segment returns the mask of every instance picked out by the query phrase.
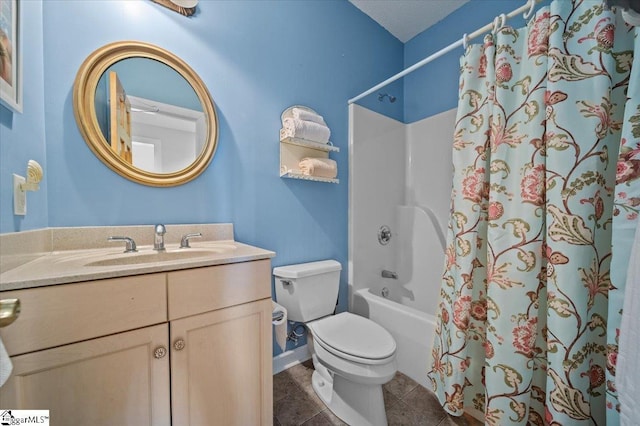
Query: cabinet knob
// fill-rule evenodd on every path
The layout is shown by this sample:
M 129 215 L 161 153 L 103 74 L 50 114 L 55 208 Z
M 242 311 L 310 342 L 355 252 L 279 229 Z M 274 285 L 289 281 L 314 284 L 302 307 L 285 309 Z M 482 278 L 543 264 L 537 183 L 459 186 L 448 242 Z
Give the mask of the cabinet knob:
M 185 348 L 185 342 L 183 339 L 179 339 L 174 342 L 173 346 L 175 350 L 179 351 Z
M 9 325 L 15 321 L 18 317 L 21 310 L 21 304 L 19 299 L 2 299 L 0 302 L 0 327 L 4 327 Z
M 153 352 L 154 358 L 159 359 L 163 358 L 167 353 L 167 351 L 166 347 L 162 346 L 159 346 L 154 349 L 154 354 Z

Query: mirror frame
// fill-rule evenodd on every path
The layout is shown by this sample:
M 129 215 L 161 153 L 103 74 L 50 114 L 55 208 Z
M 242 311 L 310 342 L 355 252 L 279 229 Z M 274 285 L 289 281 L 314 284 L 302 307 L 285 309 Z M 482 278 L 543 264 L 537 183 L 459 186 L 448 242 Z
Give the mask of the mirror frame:
M 108 44 L 91 53 L 79 68 L 74 84 L 73 93 L 73 106 L 75 119 L 81 134 L 92 152 L 106 165 L 121 176 L 140 184 L 159 187 L 181 185 L 194 179 L 205 170 L 213 158 L 218 144 L 218 121 L 215 107 L 208 90 L 204 83 L 194 70 L 184 61 L 169 51 L 148 43 L 137 41 L 121 41 Z M 126 162 L 113 152 L 98 123 L 95 107 L 95 97 L 98 81 L 106 70 L 112 65 L 122 60 L 135 57 L 141 57 L 155 60 L 170 67 L 177 72 L 190 84 L 200 101 L 207 120 L 207 128 L 206 139 L 203 150 L 191 165 L 179 171 L 164 174 L 145 171 Z

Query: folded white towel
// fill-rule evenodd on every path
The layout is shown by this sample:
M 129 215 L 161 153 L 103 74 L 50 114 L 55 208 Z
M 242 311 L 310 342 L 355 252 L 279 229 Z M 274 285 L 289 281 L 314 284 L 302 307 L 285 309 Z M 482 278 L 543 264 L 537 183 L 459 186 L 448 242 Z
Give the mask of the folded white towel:
M 321 158 L 305 157 L 299 163 L 299 167 L 302 173 L 303 174 L 312 176 L 329 178 L 334 179 L 337 175 L 337 164 L 334 160 L 326 158 Z
M 292 114 L 293 118 L 306 121 L 310 121 L 326 126 L 326 124 L 322 116 L 316 113 L 312 112 L 299 108 L 292 108 Z
M 283 128 L 285 131 L 285 137 L 293 137 L 321 143 L 328 143 L 330 135 L 330 129 L 326 126 L 310 121 L 301 120 L 293 118 L 285 118 L 283 122 Z
M 7 353 L 1 338 L 0 339 L 0 388 L 4 384 L 9 377 L 12 371 L 13 366 L 9 357 L 8 353 Z
M 640 418 L 640 408 L 637 397 L 640 392 L 640 370 L 638 366 L 640 362 L 640 331 L 637 326 L 637 322 L 640 315 L 640 218 L 636 227 L 635 238 L 631 250 L 628 267 L 627 278 L 624 295 L 624 301 L 619 340 L 619 352 L 617 357 L 616 378 L 616 385 L 621 405 L 620 425 L 625 426 L 637 425 Z

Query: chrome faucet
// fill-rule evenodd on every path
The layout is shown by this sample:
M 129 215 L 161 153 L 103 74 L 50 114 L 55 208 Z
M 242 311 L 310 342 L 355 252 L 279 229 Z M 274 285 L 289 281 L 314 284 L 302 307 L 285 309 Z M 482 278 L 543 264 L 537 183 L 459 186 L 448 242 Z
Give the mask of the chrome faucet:
M 384 278 L 398 279 L 398 276 L 396 272 L 394 272 L 387 270 L 382 270 L 381 276 Z
M 162 224 L 156 224 L 155 227 L 154 250 L 159 251 L 165 251 L 164 240 L 164 234 L 166 233 L 166 229 L 164 225 Z
M 127 253 L 137 252 L 137 247 L 135 241 L 131 238 L 123 236 L 110 236 L 109 238 L 108 236 L 108 241 L 122 241 L 126 243 L 126 247 L 124 252 Z

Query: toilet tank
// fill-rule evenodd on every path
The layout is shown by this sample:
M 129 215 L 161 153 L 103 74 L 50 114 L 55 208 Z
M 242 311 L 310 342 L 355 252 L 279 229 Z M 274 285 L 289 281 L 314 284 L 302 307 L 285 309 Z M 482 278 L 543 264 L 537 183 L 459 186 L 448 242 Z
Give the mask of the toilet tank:
M 314 262 L 276 267 L 272 270 L 275 277 L 275 291 L 277 302 L 287 309 L 288 320 L 299 322 L 308 322 L 329 315 L 334 312 L 338 296 L 340 278 L 341 264 L 334 260 L 327 260 Z

